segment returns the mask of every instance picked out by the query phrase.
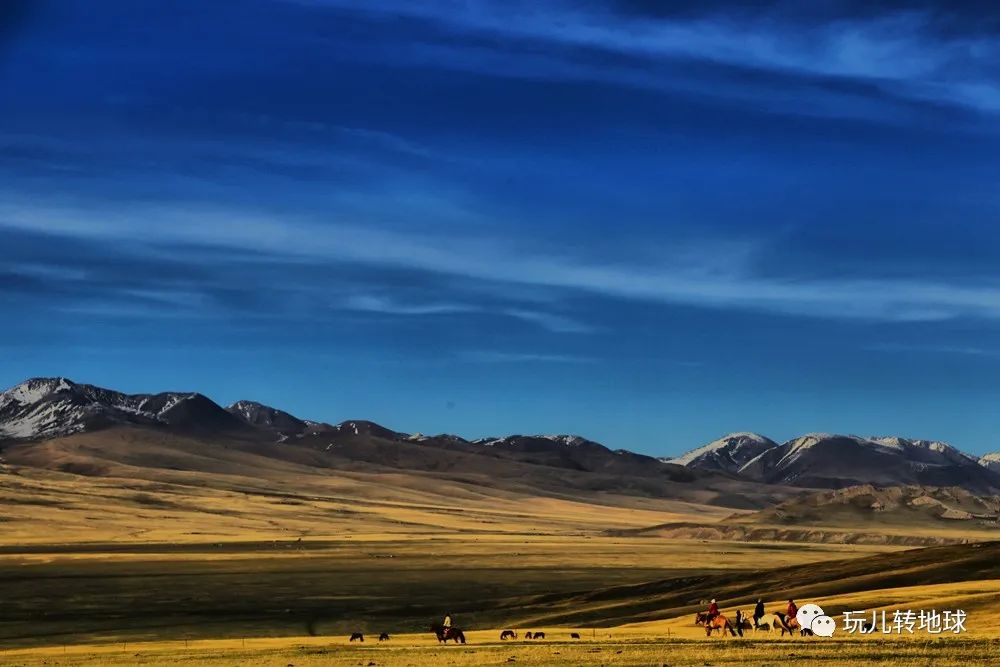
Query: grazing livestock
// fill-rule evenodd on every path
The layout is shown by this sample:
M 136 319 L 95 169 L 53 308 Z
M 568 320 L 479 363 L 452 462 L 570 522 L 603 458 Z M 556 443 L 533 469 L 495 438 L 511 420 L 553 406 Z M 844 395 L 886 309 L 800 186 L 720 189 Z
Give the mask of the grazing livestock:
M 440 643 L 447 643 L 450 639 L 457 643 L 465 644 L 466 640 L 462 630 L 454 627 L 445 628 L 442 624 L 433 624 L 430 629 L 436 636 Z
M 501 640 L 513 639 L 517 639 L 517 635 L 515 631 L 511 630 L 505 630 L 501 632 L 500 637 Z
M 574 632 L 570 634 L 570 638 L 573 639 L 580 639 L 581 637 L 579 633 Z
M 525 633 L 525 638 L 528 639 L 533 639 L 533 633 L 529 631 Z
M 361 633 L 352 633 L 349 640 L 351 642 L 357 641 L 362 642 L 364 642 L 364 635 Z
M 386 641 L 390 640 L 390 636 L 388 633 L 384 632 L 379 635 L 378 640 L 380 642 Z
M 534 639 L 545 639 L 545 633 L 543 632 L 535 632 L 534 635 Z

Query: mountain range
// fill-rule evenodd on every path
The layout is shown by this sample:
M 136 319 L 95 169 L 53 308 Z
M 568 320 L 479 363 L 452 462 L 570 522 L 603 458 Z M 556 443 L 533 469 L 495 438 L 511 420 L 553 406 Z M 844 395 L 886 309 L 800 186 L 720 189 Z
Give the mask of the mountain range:
M 943 442 L 895 437 L 868 437 L 820 433 L 803 435 L 781 444 L 751 432 L 731 435 L 667 461 L 697 469 L 727 472 L 748 480 L 813 488 L 839 488 L 862 484 L 885 486 L 913 485 L 924 486 L 957 486 L 976 491 L 988 491 L 997 488 L 998 454 L 989 454 L 978 459 Z
M 1000 454 L 990 454 L 977 459 L 941 442 L 893 437 L 865 438 L 851 435 L 809 434 L 781 444 L 754 433 L 734 433 L 673 459 L 660 459 L 622 449 L 615 450 L 577 435 L 515 435 L 469 440 L 452 434 L 428 435 L 402 433 L 363 419 L 330 424 L 302 419 L 280 409 L 244 399 L 224 408 L 198 392 L 165 392 L 154 394 L 128 394 L 62 378 L 34 378 L 0 394 L 0 448 L 8 460 L 13 453 L 38 464 L 40 454 L 31 452 L 31 443 L 61 440 L 79 434 L 126 428 L 139 432 L 199 438 L 209 444 L 223 442 L 252 448 L 254 452 L 281 459 L 309 460 L 311 465 L 334 467 L 371 466 L 402 470 L 466 472 L 544 483 L 548 477 L 575 488 L 643 495 L 672 495 L 679 484 L 708 494 L 725 504 L 754 507 L 768 504 L 752 499 L 797 488 L 825 489 L 863 484 L 960 487 L 978 493 L 1000 490 Z

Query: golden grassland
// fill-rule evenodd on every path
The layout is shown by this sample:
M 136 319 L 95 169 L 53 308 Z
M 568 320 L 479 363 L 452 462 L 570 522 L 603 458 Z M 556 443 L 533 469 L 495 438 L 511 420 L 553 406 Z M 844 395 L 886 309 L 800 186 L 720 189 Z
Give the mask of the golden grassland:
M 33 552 L 10 552 L 0 556 L 4 603 L 0 611 L 0 643 L 23 645 L 100 640 L 290 635 L 343 633 L 351 630 L 396 632 L 417 629 L 451 609 L 473 627 L 490 627 L 520 613 L 530 604 L 534 610 L 549 607 L 539 596 L 557 596 L 702 572 L 706 545 L 700 543 L 536 535 L 463 537 L 453 535 L 431 538 L 343 540 L 316 544 L 288 542 L 275 548 L 269 543 L 229 543 L 225 545 L 125 545 L 98 545 L 56 545 Z M 719 544 L 711 546 L 728 555 L 716 566 L 754 568 L 766 565 L 845 557 L 845 549 L 806 544 L 796 550 L 780 544 Z
M 385 642 L 348 643 L 346 639 L 331 640 L 311 637 L 260 639 L 74 646 L 0 652 L 0 662 L 11 667 L 129 665 L 242 666 L 250 667 L 391 666 L 421 667 L 435 665 L 467 666 L 524 664 L 550 666 L 585 665 L 657 665 L 683 666 L 772 665 L 778 664 L 854 666 L 880 664 L 912 666 L 963 665 L 976 666 L 1000 663 L 1000 639 L 993 637 L 921 637 L 809 638 L 779 639 L 754 637 L 682 639 L 655 635 L 618 637 L 614 629 L 595 639 L 585 630 L 580 640 L 569 639 L 569 630 L 562 629 L 543 640 L 498 641 L 494 632 L 469 633 L 469 644 L 440 646 L 431 636 L 398 635 Z
M 525 663 L 535 665 L 657 665 L 794 664 L 862 665 L 877 659 L 904 665 L 1000 663 L 1000 589 L 994 578 L 927 586 L 816 588 L 815 599 L 835 615 L 846 610 L 945 608 L 969 611 L 969 634 L 958 638 L 705 638 L 688 612 L 710 596 L 746 600 L 735 580 L 771 571 L 770 608 L 782 607 L 773 573 L 814 563 L 820 580 L 826 563 L 864 560 L 902 551 L 892 545 L 664 538 L 648 528 L 676 522 L 725 523 L 735 510 L 688 501 L 576 492 L 537 493 L 512 487 L 494 488 L 482 480 L 412 473 L 315 469 L 276 461 L 264 472 L 238 457 L 213 470 L 192 446 L 185 460 L 152 467 L 160 450 L 145 450 L 143 462 L 119 462 L 96 477 L 22 466 L 0 475 L 0 665 L 468 665 Z M 440 646 L 422 629 L 449 610 L 470 630 L 468 646 Z M 642 592 L 647 581 L 695 581 L 690 596 L 661 605 L 671 591 Z M 545 642 L 498 642 L 499 629 L 511 624 L 548 633 Z M 935 526 L 932 533 L 954 539 L 982 539 L 984 534 L 959 524 Z M 863 530 L 928 535 L 925 526 L 864 526 Z M 368 635 L 364 646 L 346 642 L 354 630 Z M 394 637 L 385 645 L 372 641 L 383 630 Z M 569 640 L 572 627 L 581 626 L 581 640 Z
M 6 509 L 0 523 L 0 544 L 112 542 L 197 543 L 363 537 L 368 540 L 422 537 L 438 534 L 593 535 L 612 529 L 633 528 L 696 517 L 711 521 L 731 515 L 733 510 L 672 500 L 599 496 L 589 500 L 531 495 L 413 474 L 334 471 L 304 475 L 299 468 L 260 480 L 235 474 L 159 471 L 152 480 L 137 475 L 150 471 L 136 469 L 137 477 L 90 477 L 22 467 L 17 474 L 0 476 L 0 505 Z
M 838 630 L 841 626 L 840 617 L 846 611 L 878 613 L 885 611 L 887 619 L 891 619 L 893 611 L 918 610 L 964 610 L 968 615 L 967 632 L 960 633 L 962 637 L 991 638 L 1000 637 L 1000 580 L 977 580 L 954 583 L 874 589 L 798 600 L 800 605 L 808 602 L 820 605 L 826 613 L 838 619 Z M 705 634 L 702 628 L 694 626 L 690 615 L 667 619 L 628 624 L 615 628 L 616 637 L 630 637 L 666 636 L 689 638 L 697 638 Z M 783 611 L 786 605 L 786 599 L 765 599 L 765 609 L 769 611 Z M 722 606 L 722 613 L 732 619 L 740 607 L 746 614 L 752 614 L 752 606 L 745 605 L 741 607 Z M 931 638 L 935 636 L 920 632 L 914 634 L 915 638 Z M 767 633 L 750 633 L 754 639 L 764 638 Z

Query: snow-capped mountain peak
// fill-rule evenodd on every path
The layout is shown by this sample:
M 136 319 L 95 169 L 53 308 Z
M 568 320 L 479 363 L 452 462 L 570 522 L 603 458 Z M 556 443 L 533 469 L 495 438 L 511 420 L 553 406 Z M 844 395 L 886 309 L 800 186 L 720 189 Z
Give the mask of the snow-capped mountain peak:
M 1000 452 L 994 452 L 983 455 L 977 462 L 982 466 L 994 472 L 1000 473 Z
M 752 459 L 771 448 L 776 447 L 777 443 L 759 434 L 747 432 L 737 432 L 725 436 L 717 440 L 692 450 L 679 457 L 672 459 L 665 459 L 666 462 L 691 467 L 714 470 L 722 470 L 733 473 Z
M 76 383 L 65 378 L 34 378 L 21 383 L 0 394 L 0 439 L 38 439 L 62 436 L 117 424 L 159 425 L 231 426 L 225 422 L 230 416 L 214 403 L 199 393 L 127 394 L 90 385 Z
M 762 453 L 748 462 L 738 471 L 741 476 L 758 481 L 816 487 L 837 487 L 858 484 L 895 485 L 961 486 L 972 489 L 1000 488 L 1000 479 L 983 469 L 974 458 L 943 442 L 899 437 L 864 437 L 852 435 L 814 433 L 796 438 Z
M 15 402 L 21 405 L 27 405 L 35 403 L 56 392 L 72 390 L 73 383 L 64 378 L 34 378 L 25 381 L 0 394 L 0 409 L 11 403 Z

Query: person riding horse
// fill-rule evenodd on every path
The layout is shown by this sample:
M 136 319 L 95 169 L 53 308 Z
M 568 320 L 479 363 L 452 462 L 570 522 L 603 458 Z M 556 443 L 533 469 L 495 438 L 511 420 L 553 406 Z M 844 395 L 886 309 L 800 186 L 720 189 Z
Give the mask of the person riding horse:
M 720 611 L 717 603 L 715 599 L 712 599 L 708 608 L 706 616 L 706 624 L 712 620 L 716 617 L 720 615 Z
M 789 599 L 786 611 L 789 622 L 797 617 L 798 608 L 793 599 Z
M 442 628 L 447 632 L 452 626 L 452 618 L 450 613 L 446 613 L 443 620 L 442 624 Z
M 753 622 L 754 628 L 758 628 L 760 619 L 765 615 L 765 611 L 763 601 L 758 597 L 754 610 L 753 615 Z

